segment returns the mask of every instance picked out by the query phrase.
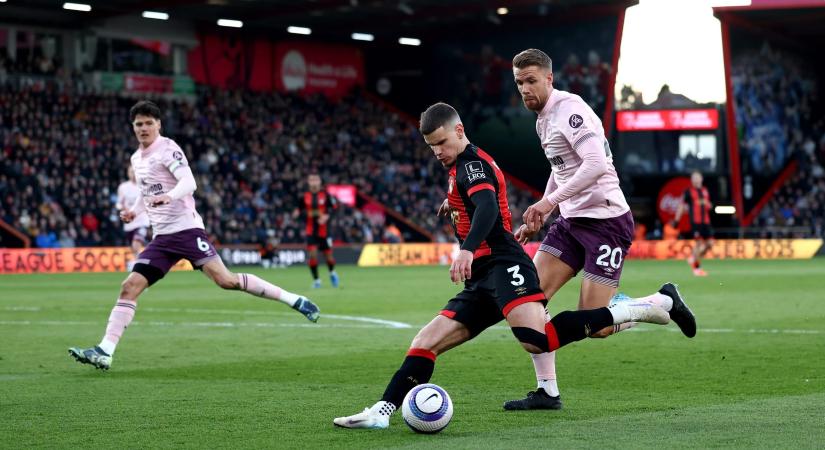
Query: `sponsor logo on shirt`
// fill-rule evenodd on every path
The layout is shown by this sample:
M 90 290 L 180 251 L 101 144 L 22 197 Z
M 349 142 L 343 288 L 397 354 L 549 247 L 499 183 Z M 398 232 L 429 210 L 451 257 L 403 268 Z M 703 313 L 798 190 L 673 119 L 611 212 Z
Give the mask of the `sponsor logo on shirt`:
M 564 161 L 562 157 L 560 156 L 553 156 L 548 159 L 552 166 L 564 166 Z
M 483 171 L 483 167 L 481 161 L 472 161 L 465 164 L 465 168 L 468 175 L 468 182 L 472 182 L 476 180 L 486 178 L 486 175 Z
M 580 115 L 576 114 L 572 114 L 568 120 L 569 124 L 572 128 L 579 128 L 583 123 L 583 119 Z
M 172 155 L 174 159 L 175 159 L 178 161 L 182 161 L 183 159 L 183 155 L 181 151 L 175 150 Z
M 482 172 L 483 173 L 475 173 L 469 174 L 468 178 L 468 182 L 471 183 L 476 180 L 486 178 L 486 174 Z
M 155 195 L 159 194 L 163 192 L 163 187 L 161 183 L 157 183 L 155 184 L 149 185 L 144 182 L 143 185 L 144 183 L 143 195 L 146 196 L 151 195 Z

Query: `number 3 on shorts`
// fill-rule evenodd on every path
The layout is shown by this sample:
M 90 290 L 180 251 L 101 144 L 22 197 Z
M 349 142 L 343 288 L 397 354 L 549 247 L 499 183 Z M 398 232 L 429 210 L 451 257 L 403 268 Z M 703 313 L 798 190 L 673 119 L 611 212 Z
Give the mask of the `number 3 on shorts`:
M 198 249 L 204 252 L 209 252 L 210 248 L 209 244 L 205 241 L 203 241 L 199 236 L 197 239 L 197 243 Z
M 617 269 L 621 266 L 622 262 L 622 250 L 620 247 L 612 248 L 607 245 L 601 245 L 599 248 L 600 256 L 596 260 L 596 264 L 600 266 L 610 266 L 615 269 Z M 609 262 L 606 260 L 609 256 Z
M 519 272 L 520 267 L 519 265 L 515 265 L 507 269 L 507 273 L 512 273 L 513 281 L 510 282 L 514 286 L 520 286 L 524 283 L 525 279 Z

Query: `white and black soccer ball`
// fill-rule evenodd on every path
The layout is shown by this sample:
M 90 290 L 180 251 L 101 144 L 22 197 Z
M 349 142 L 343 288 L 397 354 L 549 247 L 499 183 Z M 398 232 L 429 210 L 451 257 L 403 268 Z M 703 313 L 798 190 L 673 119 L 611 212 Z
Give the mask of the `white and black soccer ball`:
M 421 384 L 409 391 L 403 401 L 402 408 L 402 415 L 405 422 L 414 432 L 432 434 L 442 431 L 450 423 L 453 413 L 453 404 L 447 392 L 442 388 L 434 384 Z

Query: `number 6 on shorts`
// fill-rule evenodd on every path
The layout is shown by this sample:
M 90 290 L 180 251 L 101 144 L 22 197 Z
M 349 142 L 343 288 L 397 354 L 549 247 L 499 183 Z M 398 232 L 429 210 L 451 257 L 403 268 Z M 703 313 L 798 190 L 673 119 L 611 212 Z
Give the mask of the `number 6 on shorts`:
M 210 247 L 208 243 L 204 241 L 199 237 L 197 237 L 197 245 L 198 249 L 204 252 L 208 252 L 210 249 Z

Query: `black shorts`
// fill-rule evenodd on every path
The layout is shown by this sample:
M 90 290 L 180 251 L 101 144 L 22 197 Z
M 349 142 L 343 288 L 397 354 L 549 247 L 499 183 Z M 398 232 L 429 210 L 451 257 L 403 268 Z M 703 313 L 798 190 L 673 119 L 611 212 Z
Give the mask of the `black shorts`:
M 692 224 L 692 238 L 697 239 L 707 240 L 713 238 L 713 230 L 709 224 Z
M 308 236 L 306 240 L 307 244 L 307 248 L 310 250 L 317 249 L 324 251 L 332 249 L 332 238 L 330 237 Z
M 511 261 L 492 261 L 474 264 L 472 278 L 465 282 L 465 288 L 446 304 L 440 314 L 466 325 L 473 338 L 487 328 L 501 321 L 514 307 L 527 302 L 539 301 L 546 305 L 547 301 L 540 287 L 539 280 L 534 264 L 525 254 L 523 258 L 516 258 Z

